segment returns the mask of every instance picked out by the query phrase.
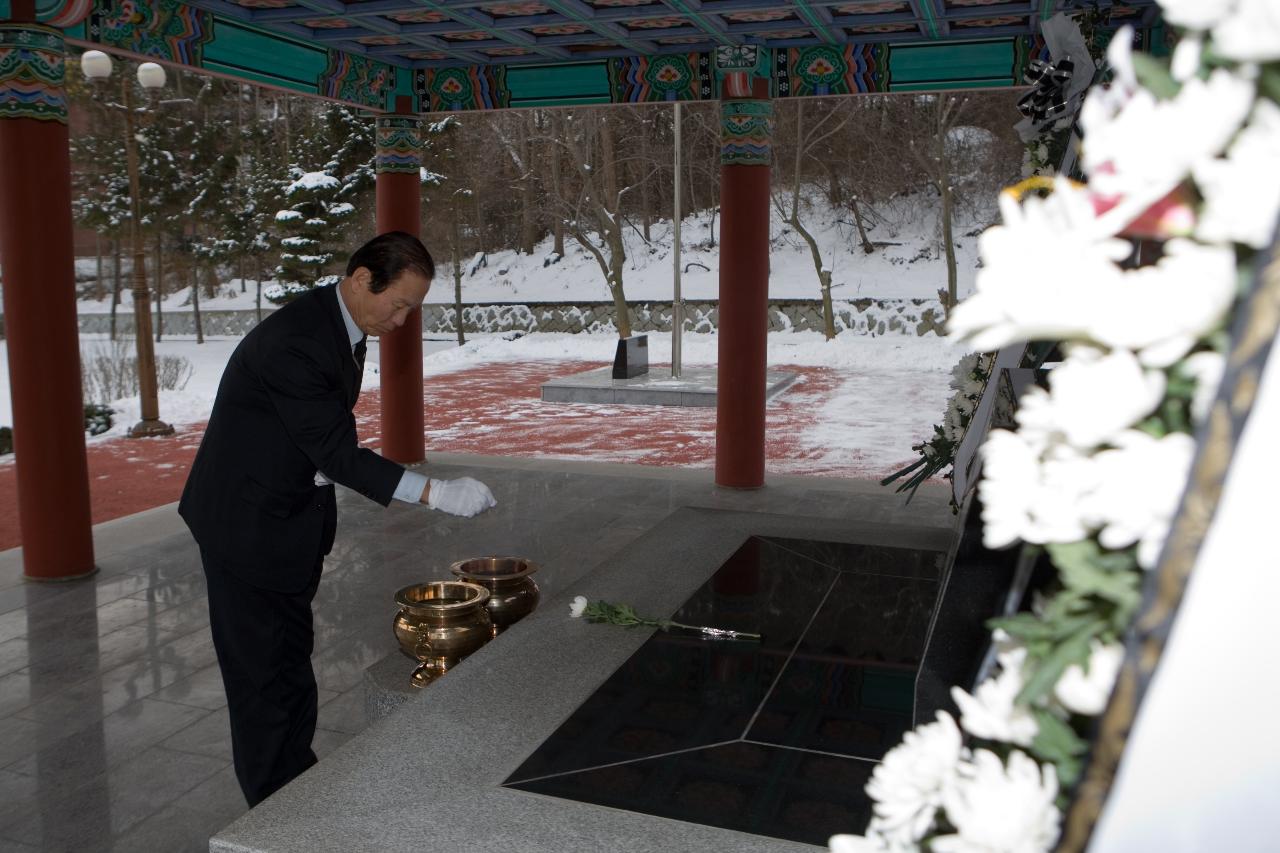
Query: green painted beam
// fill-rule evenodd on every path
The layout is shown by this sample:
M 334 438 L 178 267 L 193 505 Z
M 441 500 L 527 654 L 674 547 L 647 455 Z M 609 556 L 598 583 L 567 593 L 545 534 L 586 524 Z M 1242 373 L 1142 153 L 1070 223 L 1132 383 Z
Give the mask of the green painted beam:
M 999 80 L 995 85 L 1013 85 L 1014 46 L 1012 38 L 997 41 L 908 45 L 893 45 L 889 57 L 891 88 L 896 90 L 904 86 L 913 86 L 916 91 L 927 87 L 917 84 L 931 84 L 936 88 L 960 88 L 965 82 Z
M 509 67 L 505 76 L 512 106 L 546 106 L 547 102 L 570 103 L 561 97 L 561 93 L 572 93 L 574 98 L 573 103 L 608 103 L 611 97 L 607 64 L 602 61 L 569 65 Z
M 308 95 L 316 95 L 316 87 L 314 83 L 306 84 L 294 80 L 256 72 L 212 61 L 206 61 L 201 67 L 205 70 L 222 74 L 247 83 L 258 83 L 299 92 Z
M 512 98 L 510 108 L 553 107 L 596 105 L 601 105 L 613 103 L 608 95 L 601 96 L 580 96 L 546 99 L 531 99 L 527 100 Z
M 899 84 L 890 83 L 889 91 L 894 93 L 901 92 L 932 92 L 956 90 L 1002 88 L 1007 88 L 1012 85 L 1010 77 L 1002 77 L 938 83 L 936 82 L 931 83 L 927 82 Z
M 298 41 L 286 39 L 277 34 L 270 34 L 250 26 L 216 17 L 214 25 L 214 39 L 204 48 L 203 65 L 212 70 L 314 94 L 316 90 L 316 80 L 326 69 L 327 51 Z

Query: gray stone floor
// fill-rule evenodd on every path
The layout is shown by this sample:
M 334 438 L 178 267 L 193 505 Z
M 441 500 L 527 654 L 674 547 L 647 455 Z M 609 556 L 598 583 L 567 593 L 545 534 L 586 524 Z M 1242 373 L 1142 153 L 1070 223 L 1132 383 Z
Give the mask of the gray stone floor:
M 38 850 L 206 851 L 209 836 L 247 811 L 232 772 L 225 703 L 209 632 L 204 582 L 195 546 L 171 505 L 97 527 L 94 538 L 100 573 L 85 582 L 38 585 L 22 581 L 19 552 L 0 552 L 0 852 Z M 396 647 L 390 628 L 393 591 L 409 582 L 446 576 L 452 560 L 489 553 L 511 553 L 538 561 L 544 598 L 553 597 L 622 550 L 678 507 L 692 506 L 866 522 L 903 521 L 942 528 L 952 524 L 943 487 L 928 487 L 904 510 L 900 499 L 872 482 L 773 477 L 768 488 L 747 493 L 714 488 L 710 472 L 597 464 L 434 455 L 429 469 L 436 476 L 476 475 L 490 485 L 499 501 L 497 510 L 467 521 L 398 503 L 387 510 L 340 489 L 340 530 L 315 602 L 316 647 L 313 660 L 321 692 L 316 751 L 323 758 L 366 726 L 361 673 Z

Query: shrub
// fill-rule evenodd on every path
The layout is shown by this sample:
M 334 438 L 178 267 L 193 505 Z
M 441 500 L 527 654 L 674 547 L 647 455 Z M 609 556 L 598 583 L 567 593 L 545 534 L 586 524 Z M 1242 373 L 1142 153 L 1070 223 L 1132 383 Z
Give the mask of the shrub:
M 108 431 L 113 423 L 112 417 L 114 410 L 108 406 L 100 404 L 89 403 L 84 405 L 84 425 L 85 431 L 94 436 L 102 434 Z
M 137 361 L 131 340 L 118 339 L 113 342 L 98 344 L 82 353 L 82 395 L 87 404 L 104 404 L 111 401 L 136 395 L 138 391 Z M 163 390 L 182 390 L 186 385 L 195 371 L 190 361 L 180 356 L 162 355 L 156 358 L 156 369 L 159 388 Z

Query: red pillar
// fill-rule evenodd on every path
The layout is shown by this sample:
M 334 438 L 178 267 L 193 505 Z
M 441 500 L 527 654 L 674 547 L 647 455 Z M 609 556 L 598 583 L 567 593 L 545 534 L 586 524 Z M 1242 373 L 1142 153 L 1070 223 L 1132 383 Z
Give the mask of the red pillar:
M 422 354 L 422 321 L 420 308 L 411 312 L 402 328 L 380 338 L 380 361 L 382 452 L 385 457 L 404 464 L 420 462 L 425 459 Z M 410 115 L 409 98 L 397 97 L 397 114 L 378 117 L 377 122 L 376 196 L 376 229 L 379 234 L 398 230 L 417 236 L 420 232 L 420 152 L 419 119 Z
M 728 79 L 722 105 L 721 230 L 719 292 L 717 415 L 715 482 L 722 487 L 757 488 L 764 485 L 765 441 L 765 390 L 769 256 L 770 156 L 772 103 L 768 100 L 768 82 L 756 77 L 748 87 L 745 73 L 740 80 Z
M 3 307 L 12 402 L 18 505 L 25 577 L 32 580 L 64 580 L 95 572 L 85 443 L 74 278 L 69 143 L 63 75 L 65 48 L 60 31 L 35 24 L 0 23 L 0 51 L 15 51 L 17 61 L 0 73 L 0 264 L 3 268 Z

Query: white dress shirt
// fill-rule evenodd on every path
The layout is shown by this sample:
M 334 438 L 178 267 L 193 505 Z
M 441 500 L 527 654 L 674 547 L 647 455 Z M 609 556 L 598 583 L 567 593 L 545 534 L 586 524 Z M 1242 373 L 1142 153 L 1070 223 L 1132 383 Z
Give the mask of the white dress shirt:
M 428 482 L 428 477 L 406 468 L 393 495 L 394 500 L 410 503 L 419 503 Z M 366 336 L 357 325 L 345 304 L 345 300 L 338 285 L 333 285 L 336 292 L 338 304 L 347 330 L 353 358 L 355 346 Z M 332 484 L 333 480 L 322 472 L 317 472 L 316 485 Z

